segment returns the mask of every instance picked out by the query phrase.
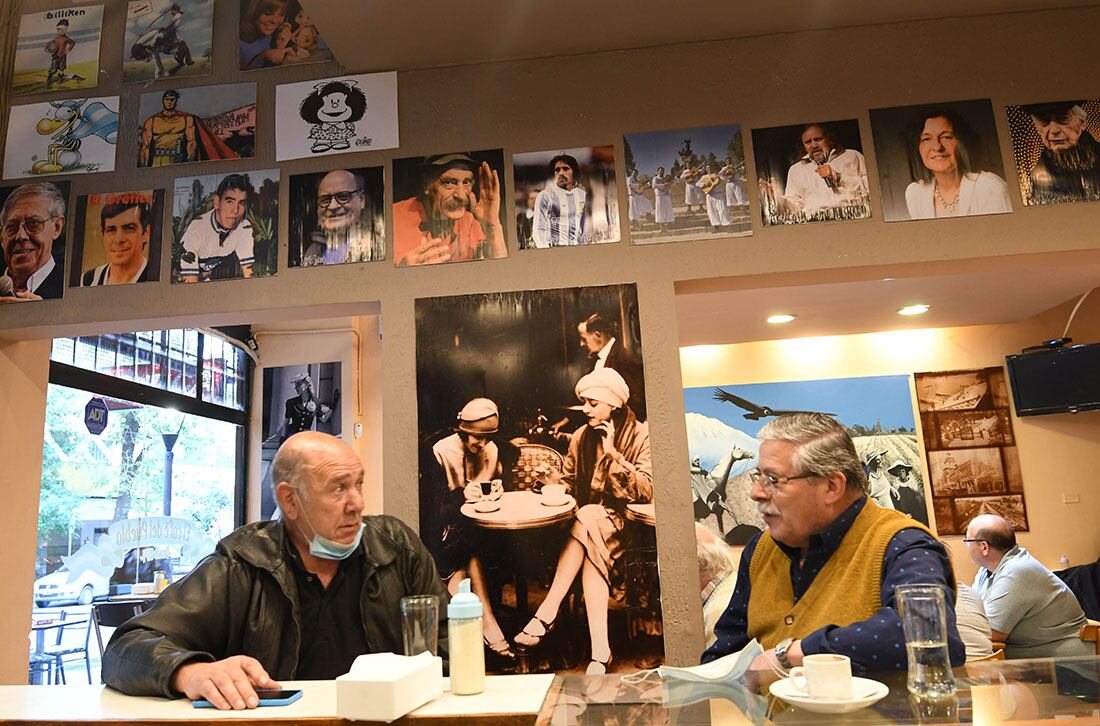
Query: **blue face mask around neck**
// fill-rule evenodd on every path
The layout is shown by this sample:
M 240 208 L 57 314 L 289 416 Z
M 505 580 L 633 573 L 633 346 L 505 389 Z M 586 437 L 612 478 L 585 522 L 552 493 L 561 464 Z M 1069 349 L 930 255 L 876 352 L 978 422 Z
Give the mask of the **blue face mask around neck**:
M 345 545 L 326 538 L 317 533 L 316 529 L 303 509 L 302 513 L 306 520 L 314 531 L 313 537 L 309 539 L 309 553 L 315 557 L 328 560 L 345 560 L 360 547 L 365 525 L 361 520 L 358 531 L 353 542 Z

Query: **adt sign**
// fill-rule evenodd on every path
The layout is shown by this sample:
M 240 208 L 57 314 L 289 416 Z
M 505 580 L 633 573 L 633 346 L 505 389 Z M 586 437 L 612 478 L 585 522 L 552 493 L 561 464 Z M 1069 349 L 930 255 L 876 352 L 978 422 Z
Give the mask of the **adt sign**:
M 108 415 L 108 409 L 106 404 L 101 397 L 92 397 L 85 408 L 85 413 L 84 422 L 89 432 L 94 435 L 99 435 L 104 431 L 107 425 Z

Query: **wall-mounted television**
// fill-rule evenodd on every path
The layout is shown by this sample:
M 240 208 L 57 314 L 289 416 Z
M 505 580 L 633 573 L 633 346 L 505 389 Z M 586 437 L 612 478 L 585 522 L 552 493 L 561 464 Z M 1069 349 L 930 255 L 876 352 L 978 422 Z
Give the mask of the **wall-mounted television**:
M 1006 357 L 1008 375 L 1018 416 L 1100 410 L 1100 344 L 1084 344 L 1056 348 L 1042 349 Z

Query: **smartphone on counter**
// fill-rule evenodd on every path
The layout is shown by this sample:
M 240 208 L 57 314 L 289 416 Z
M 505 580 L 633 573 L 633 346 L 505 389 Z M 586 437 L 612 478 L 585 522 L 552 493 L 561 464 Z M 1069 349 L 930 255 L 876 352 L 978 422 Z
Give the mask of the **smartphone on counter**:
M 281 706 L 288 705 L 299 699 L 302 695 L 301 689 L 294 689 L 292 690 L 257 690 L 256 692 L 259 699 L 258 707 Z M 196 708 L 215 708 L 212 703 L 204 699 L 192 701 L 192 706 Z

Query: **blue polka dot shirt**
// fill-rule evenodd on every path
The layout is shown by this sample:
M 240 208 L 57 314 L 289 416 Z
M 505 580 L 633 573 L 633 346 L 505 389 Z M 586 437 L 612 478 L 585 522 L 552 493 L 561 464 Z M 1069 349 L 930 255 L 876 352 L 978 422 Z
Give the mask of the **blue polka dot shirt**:
M 950 557 L 941 543 L 919 529 L 905 529 L 890 539 L 883 561 L 881 591 L 882 608 L 869 619 L 844 626 L 829 625 L 808 634 L 800 640 L 803 654 L 830 653 L 850 656 L 854 670 L 865 671 L 905 670 L 907 666 L 904 635 L 893 588 L 905 584 L 938 584 L 947 588 L 946 596 L 948 615 L 948 649 L 953 667 L 961 665 L 965 659 L 965 649 L 956 627 L 954 610 L 955 582 L 948 579 Z M 790 574 L 795 603 L 804 595 L 818 574 L 836 550 L 867 501 L 866 496 L 854 503 L 821 532 L 811 537 L 805 561 L 800 565 L 800 550 L 775 542 L 790 560 Z M 760 535 L 756 535 L 744 548 L 737 576 L 737 584 L 728 606 L 715 627 L 716 641 L 702 656 L 703 663 L 742 649 L 749 641 L 747 615 L 751 587 L 749 569 Z

